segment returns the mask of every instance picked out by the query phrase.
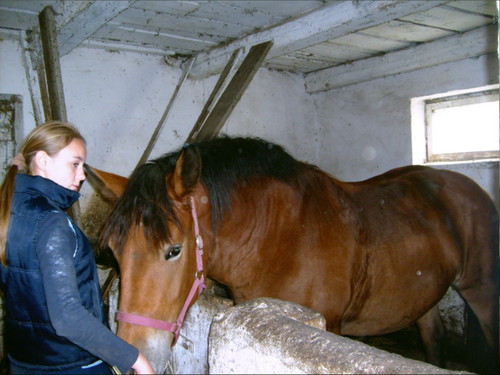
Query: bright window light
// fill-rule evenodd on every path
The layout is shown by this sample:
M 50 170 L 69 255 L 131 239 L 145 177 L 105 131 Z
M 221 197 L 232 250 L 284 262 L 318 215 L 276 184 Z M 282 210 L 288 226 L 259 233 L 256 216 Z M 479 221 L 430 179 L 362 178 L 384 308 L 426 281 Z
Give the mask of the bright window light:
M 445 161 L 474 160 L 490 158 L 498 158 L 499 152 L 499 112 L 498 89 L 430 100 L 425 101 L 425 108 L 427 161 Z

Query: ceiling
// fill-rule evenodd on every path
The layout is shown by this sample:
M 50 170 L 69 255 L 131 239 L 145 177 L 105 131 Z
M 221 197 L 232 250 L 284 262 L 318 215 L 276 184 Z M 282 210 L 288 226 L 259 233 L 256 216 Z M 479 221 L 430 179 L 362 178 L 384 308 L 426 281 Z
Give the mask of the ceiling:
M 60 55 L 68 54 L 73 48 L 82 45 L 117 50 L 132 50 L 169 56 L 196 57 L 196 62 L 191 73 L 194 78 L 220 73 L 234 49 L 241 48 L 246 51 L 253 45 L 270 40 L 274 43 L 263 64 L 268 68 L 290 71 L 310 75 L 337 67 L 350 67 L 359 62 L 371 61 L 371 65 L 383 64 L 384 60 L 369 60 L 404 51 L 409 51 L 422 45 L 440 40 L 458 38 L 471 31 L 489 27 L 496 30 L 497 16 L 496 2 L 479 0 L 467 1 L 414 0 L 410 1 L 357 0 L 353 1 L 312 0 L 304 1 L 126 1 L 70 1 L 0 0 L 0 36 L 19 34 L 18 30 L 32 30 L 38 28 L 38 13 L 50 5 L 55 10 Z M 497 51 L 493 39 L 484 52 Z

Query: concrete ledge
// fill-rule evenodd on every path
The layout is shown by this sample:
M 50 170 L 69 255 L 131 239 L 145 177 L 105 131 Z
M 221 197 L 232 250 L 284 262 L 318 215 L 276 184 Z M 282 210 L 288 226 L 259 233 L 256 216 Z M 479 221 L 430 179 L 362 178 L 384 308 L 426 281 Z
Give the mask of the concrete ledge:
M 288 302 L 265 298 L 259 298 L 230 308 L 216 315 L 213 320 L 210 331 L 208 360 L 210 373 L 285 373 L 326 374 L 337 373 L 380 374 L 454 374 L 464 373 L 439 368 L 429 364 L 405 358 L 325 331 L 324 318 L 319 314 L 302 306 Z

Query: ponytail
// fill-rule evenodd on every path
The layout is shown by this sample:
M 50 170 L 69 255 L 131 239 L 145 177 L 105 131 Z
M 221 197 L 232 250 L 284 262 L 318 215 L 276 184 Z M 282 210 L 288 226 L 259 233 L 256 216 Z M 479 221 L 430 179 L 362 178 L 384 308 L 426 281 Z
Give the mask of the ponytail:
M 7 238 L 10 220 L 12 198 L 14 193 L 15 181 L 18 169 L 17 164 L 13 164 L 9 167 L 8 171 L 0 188 L 0 261 L 3 265 L 7 265 L 6 246 L 7 242 Z

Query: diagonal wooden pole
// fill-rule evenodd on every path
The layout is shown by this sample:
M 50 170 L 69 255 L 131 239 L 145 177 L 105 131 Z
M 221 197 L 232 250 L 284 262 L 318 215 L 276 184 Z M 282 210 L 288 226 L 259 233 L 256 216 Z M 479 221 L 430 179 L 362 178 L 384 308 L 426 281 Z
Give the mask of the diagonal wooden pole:
M 197 135 L 201 129 L 206 119 L 210 113 L 210 109 L 213 103 L 217 96 L 220 92 L 228 77 L 230 72 L 232 71 L 237 60 L 243 49 L 244 48 L 239 48 L 234 50 L 230 58 L 213 89 L 211 94 L 197 120 L 186 141 L 187 143 L 191 143 L 195 141 Z
M 195 57 L 190 58 L 185 66 L 182 74 L 179 79 L 179 81 L 165 110 L 151 138 L 138 163 L 137 164 L 136 168 L 140 166 L 146 162 L 150 155 L 152 150 L 154 147 L 165 124 L 167 118 L 170 112 L 171 108 L 177 97 L 180 89 L 182 85 L 187 77 L 190 70 L 195 60 Z
M 217 135 L 225 123 L 242 96 L 248 86 L 252 80 L 255 74 L 262 64 L 267 54 L 273 45 L 272 40 L 253 46 L 250 50 L 248 54 L 226 88 L 215 106 L 198 132 L 192 138 L 197 141 L 201 141 L 210 139 Z

